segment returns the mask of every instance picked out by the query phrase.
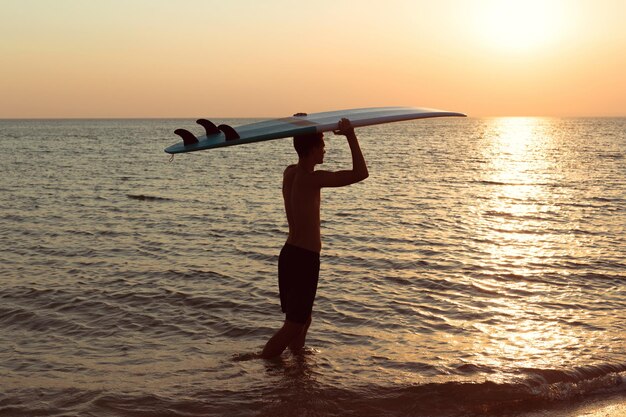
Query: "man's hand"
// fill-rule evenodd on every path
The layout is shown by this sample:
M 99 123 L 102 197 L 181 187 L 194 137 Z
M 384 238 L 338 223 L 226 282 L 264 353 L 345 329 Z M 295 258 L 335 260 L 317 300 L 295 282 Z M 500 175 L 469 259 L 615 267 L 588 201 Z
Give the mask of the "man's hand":
M 338 125 L 338 129 L 332 132 L 337 135 L 343 135 L 349 138 L 355 137 L 355 134 L 354 129 L 351 124 L 350 120 L 346 118 L 342 118 L 339 122 Z

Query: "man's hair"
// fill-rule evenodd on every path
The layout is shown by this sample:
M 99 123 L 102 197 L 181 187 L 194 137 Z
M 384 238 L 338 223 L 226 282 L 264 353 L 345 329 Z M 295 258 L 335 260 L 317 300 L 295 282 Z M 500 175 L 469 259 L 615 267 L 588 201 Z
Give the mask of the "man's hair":
M 313 134 L 298 135 L 294 137 L 294 147 L 299 157 L 306 157 L 310 153 L 311 149 L 321 146 L 323 142 L 323 133 L 311 133 Z

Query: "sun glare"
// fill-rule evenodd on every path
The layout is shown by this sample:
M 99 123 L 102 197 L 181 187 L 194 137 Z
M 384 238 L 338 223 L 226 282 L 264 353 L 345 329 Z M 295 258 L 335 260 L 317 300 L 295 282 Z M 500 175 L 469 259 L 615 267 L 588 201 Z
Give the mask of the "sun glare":
M 555 42 L 563 33 L 566 21 L 567 8 L 565 2 L 558 0 L 494 0 L 486 2 L 477 12 L 476 22 L 478 31 L 485 39 L 486 44 L 503 51 L 515 52 L 532 50 L 547 46 Z

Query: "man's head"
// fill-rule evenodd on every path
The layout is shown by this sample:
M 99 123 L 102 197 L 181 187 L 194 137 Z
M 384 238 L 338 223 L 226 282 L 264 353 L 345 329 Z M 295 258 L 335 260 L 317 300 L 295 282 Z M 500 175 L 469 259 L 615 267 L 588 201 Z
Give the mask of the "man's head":
M 315 164 L 322 164 L 325 151 L 324 150 L 325 145 L 323 137 L 323 133 L 314 133 L 310 134 L 294 136 L 294 147 L 300 159 L 311 158 Z

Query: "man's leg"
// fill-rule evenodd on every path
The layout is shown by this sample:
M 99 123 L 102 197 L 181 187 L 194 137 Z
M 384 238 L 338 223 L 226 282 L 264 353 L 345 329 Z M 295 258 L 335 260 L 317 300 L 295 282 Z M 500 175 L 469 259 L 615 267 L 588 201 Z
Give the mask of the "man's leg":
M 310 314 L 299 335 L 298 334 L 294 340 L 289 344 L 289 349 L 295 354 L 299 353 L 304 346 L 307 333 L 309 326 L 310 328 L 312 318 Z
M 261 358 L 268 359 L 281 355 L 284 350 L 297 338 L 302 335 L 303 331 L 306 326 L 306 324 L 295 323 L 286 319 L 281 329 L 277 331 L 267 343 L 264 348 L 261 354 Z

